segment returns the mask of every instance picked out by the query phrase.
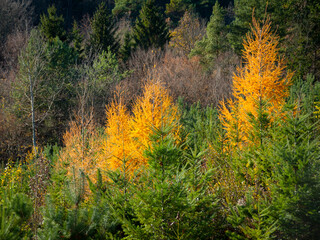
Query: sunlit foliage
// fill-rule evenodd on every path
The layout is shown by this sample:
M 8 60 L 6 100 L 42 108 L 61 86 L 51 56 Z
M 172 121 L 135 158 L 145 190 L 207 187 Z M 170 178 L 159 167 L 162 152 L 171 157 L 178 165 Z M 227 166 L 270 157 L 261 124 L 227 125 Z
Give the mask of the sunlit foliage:
M 143 95 L 136 99 L 132 111 L 132 115 L 130 115 L 121 101 L 121 96 L 117 102 L 113 102 L 107 109 L 107 126 L 105 131 L 107 136 L 104 145 L 104 154 L 98 165 L 103 169 L 118 170 L 128 170 L 132 172 L 143 165 L 147 165 L 147 160 L 144 155 L 144 151 L 151 145 L 150 137 L 154 129 L 158 129 L 163 126 L 169 124 L 173 127 L 171 131 L 177 140 L 179 139 L 179 130 L 180 126 L 177 123 L 180 117 L 178 108 L 173 102 L 166 89 L 158 82 L 154 83 L 150 82 L 145 85 Z
M 285 102 L 285 99 L 289 94 L 288 88 L 291 82 L 292 73 L 283 74 L 286 67 L 284 62 L 279 56 L 278 39 L 270 30 L 271 21 L 267 20 L 262 26 L 253 18 L 252 33 L 248 34 L 244 44 L 244 49 L 243 53 L 244 67 L 239 67 L 233 79 L 233 98 L 226 102 L 222 102 L 221 118 L 229 140 L 238 143 L 248 142 L 250 132 L 253 128 L 252 117 L 258 119 L 258 113 L 262 110 L 270 115 L 270 123 L 277 115 L 278 117 Z
M 63 150 L 60 154 L 59 160 L 56 165 L 56 169 L 65 169 L 70 177 L 75 175 L 79 177 L 80 170 L 89 176 L 96 175 L 96 171 L 97 169 L 96 165 L 101 151 L 101 147 L 102 139 L 97 130 L 96 130 L 91 118 L 87 119 L 76 118 L 78 119 L 71 122 L 69 130 L 64 134 L 64 142 L 65 146 Z
M 118 96 L 118 100 L 113 101 L 108 107 L 106 112 L 107 118 L 107 123 L 106 127 L 105 132 L 107 136 L 103 144 L 103 151 L 104 149 L 103 159 L 100 159 L 98 166 L 102 169 L 109 169 L 113 170 L 120 169 L 123 167 L 127 167 L 134 161 L 131 161 L 135 158 L 135 154 L 132 150 L 132 141 L 130 135 L 130 131 L 129 126 L 130 116 L 126 108 L 123 104 L 120 96 Z M 123 165 L 127 160 L 127 166 Z
M 171 40 L 170 38 L 169 46 L 182 52 L 187 55 L 188 55 L 195 46 L 195 43 L 202 38 L 203 34 L 203 27 L 201 22 L 190 11 L 186 11 L 183 16 L 179 23 L 178 27 L 171 31 L 170 32 Z

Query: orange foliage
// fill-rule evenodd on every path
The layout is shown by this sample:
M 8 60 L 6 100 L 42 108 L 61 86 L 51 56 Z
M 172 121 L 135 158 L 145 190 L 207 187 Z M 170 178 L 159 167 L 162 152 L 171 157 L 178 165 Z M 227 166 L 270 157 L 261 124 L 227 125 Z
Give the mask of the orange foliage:
M 158 129 L 163 126 L 169 125 L 170 126 L 176 126 L 171 130 L 174 134 L 176 139 L 178 139 L 179 131 L 180 126 L 177 123 L 180 117 L 180 114 L 177 106 L 174 104 L 172 99 L 169 95 L 168 91 L 164 88 L 160 82 L 154 83 L 146 83 L 143 96 L 137 99 L 133 108 L 133 117 L 131 120 L 131 127 L 130 125 L 132 139 L 138 139 L 135 142 L 135 148 L 139 154 L 140 164 L 146 164 L 146 160 L 143 156 L 143 152 L 150 144 L 150 136 L 152 133 L 152 128 Z
M 96 174 L 97 166 L 96 168 L 97 160 L 100 159 L 102 144 L 102 138 L 95 129 L 95 125 L 92 123 L 92 119 L 81 120 L 78 118 L 77 120 L 71 122 L 69 130 L 65 133 L 63 138 L 65 146 L 63 150 L 60 152 L 59 161 L 57 161 L 56 168 L 59 169 L 67 169 L 67 175 L 79 177 L 80 171 L 83 171 L 87 176 L 95 178 Z
M 77 178 L 81 170 L 94 181 L 97 175 L 96 172 L 98 168 L 102 170 L 102 174 L 106 170 L 116 170 L 118 169 L 126 174 L 131 174 L 140 167 L 147 164 L 147 160 L 143 154 L 146 148 L 150 147 L 151 143 L 150 138 L 153 132 L 152 128 L 157 128 L 168 125 L 173 126 L 171 131 L 178 141 L 180 125 L 177 123 L 180 117 L 179 109 L 173 102 L 166 89 L 159 82 L 153 83 L 150 82 L 145 85 L 143 95 L 137 99 L 133 107 L 132 115 L 130 115 L 122 101 L 121 97 L 111 103 L 107 108 L 107 122 L 105 130 L 105 136 L 99 135 L 90 119 L 86 121 L 73 121 L 64 136 L 64 140 L 65 148 L 61 151 L 59 160 L 56 166 L 59 169 L 66 169 L 69 176 L 75 173 Z
M 104 143 L 104 155 L 102 159 L 100 159 L 98 166 L 103 169 L 107 169 L 114 170 L 119 169 L 131 173 L 143 165 L 147 165 L 147 160 L 143 155 L 144 150 L 150 146 L 150 137 L 152 133 L 152 128 L 159 128 L 163 125 L 168 125 L 166 124 L 177 126 L 172 129 L 172 131 L 178 140 L 180 126 L 173 124 L 178 121 L 180 116 L 177 106 L 173 104 L 173 102 L 167 91 L 159 82 L 155 83 L 148 82 L 145 86 L 143 96 L 139 97 L 135 102 L 131 117 L 120 100 L 118 102 L 114 102 L 107 108 L 107 126 L 105 130 L 107 137 Z
M 268 19 L 261 27 L 257 21 L 253 19 L 252 33 L 247 35 L 247 39 L 244 43 L 244 48 L 243 55 L 245 66 L 237 69 L 238 73 L 233 76 L 233 99 L 228 100 L 227 103 L 222 102 L 221 112 L 220 116 L 225 129 L 227 130 L 227 137 L 231 142 L 232 139 L 238 143 L 243 143 L 248 142 L 248 137 L 253 126 L 248 115 L 250 112 L 256 119 L 262 102 L 267 102 L 265 110 L 269 115 L 272 121 L 279 115 L 282 108 L 289 93 L 288 88 L 291 83 L 292 74 L 290 72 L 284 77 L 284 71 L 286 67 L 283 61 L 278 55 L 278 38 L 272 34 L 270 28 L 271 23 Z
M 100 160 L 97 166 L 101 169 L 108 169 L 112 170 L 135 167 L 134 166 L 135 153 L 132 150 L 133 146 L 130 134 L 130 116 L 122 102 L 121 96 L 117 102 L 115 101 L 111 103 L 106 112 L 107 118 L 107 125 L 105 131 L 106 135 L 106 139 L 103 144 L 103 150 L 104 152 L 103 159 Z

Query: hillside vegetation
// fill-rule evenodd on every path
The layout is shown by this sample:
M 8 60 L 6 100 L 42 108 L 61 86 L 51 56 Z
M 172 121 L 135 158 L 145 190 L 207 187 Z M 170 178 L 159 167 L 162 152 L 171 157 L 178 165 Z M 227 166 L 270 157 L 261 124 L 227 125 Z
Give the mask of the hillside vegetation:
M 317 1 L 287 0 L 254 1 L 250 0 L 194 0 L 80 1 L 41 1 L 27 0 L 17 1 L 0 0 L 0 139 L 0 240 L 33 239 L 160 239 L 235 239 L 318 239 L 320 235 L 320 98 L 319 67 L 320 5 Z

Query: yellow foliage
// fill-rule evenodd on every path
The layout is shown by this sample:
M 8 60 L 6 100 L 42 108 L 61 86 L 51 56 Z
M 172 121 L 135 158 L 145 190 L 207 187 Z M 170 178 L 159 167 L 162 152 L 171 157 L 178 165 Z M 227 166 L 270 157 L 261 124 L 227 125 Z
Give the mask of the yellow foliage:
M 248 34 L 244 46 L 243 56 L 244 60 L 244 67 L 239 67 L 233 78 L 233 98 L 226 102 L 222 102 L 221 113 L 220 117 L 227 132 L 228 139 L 237 143 L 248 143 L 249 132 L 254 128 L 248 114 L 252 114 L 257 119 L 259 109 L 263 101 L 268 103 L 265 110 L 269 115 L 272 123 L 275 117 L 279 117 L 282 108 L 289 93 L 288 88 L 291 83 L 292 74 L 289 73 L 284 76 L 284 71 L 286 67 L 283 61 L 278 55 L 278 38 L 272 34 L 270 28 L 271 23 L 268 19 L 261 27 L 257 21 L 253 19 L 252 33 Z
M 104 154 L 98 165 L 102 169 L 107 169 L 114 170 L 118 169 L 131 173 L 143 165 L 147 165 L 147 160 L 143 155 L 144 150 L 150 146 L 150 137 L 153 132 L 151 128 L 159 128 L 163 125 L 171 124 L 172 125 L 179 120 L 180 116 L 178 108 L 173 102 L 166 89 L 159 83 L 152 83 L 150 82 L 145 85 L 143 95 L 136 100 L 132 111 L 132 115 L 129 115 L 121 101 L 121 97 L 117 102 L 113 102 L 107 109 L 107 126 L 105 130 L 107 137 L 104 143 Z M 176 124 L 172 131 L 178 140 L 180 126 Z
M 82 120 L 78 118 L 77 120 L 71 122 L 69 130 L 65 133 L 63 138 L 65 146 L 63 150 L 60 152 L 59 161 L 57 161 L 56 168 L 59 169 L 67 169 L 67 175 L 72 176 L 74 174 L 78 177 L 81 170 L 90 177 L 95 177 L 97 168 L 96 165 L 98 160 L 101 153 L 101 149 L 102 139 L 96 130 L 94 125 L 91 119 Z
M 320 102 L 314 102 L 315 106 L 315 109 L 317 109 L 313 112 L 317 119 L 318 117 L 319 119 L 320 113 Z
M 120 96 L 119 100 L 111 103 L 106 112 L 107 118 L 107 125 L 105 130 L 106 138 L 103 144 L 103 149 L 104 153 L 97 166 L 101 169 L 108 169 L 113 170 L 125 168 L 130 168 L 134 167 L 135 153 L 131 150 L 133 149 L 132 142 L 130 135 L 130 116 L 125 107 L 122 103 Z
M 60 157 L 56 167 L 58 169 L 66 169 L 69 176 L 75 174 L 77 178 L 80 169 L 94 181 L 96 180 L 96 173 L 98 168 L 102 170 L 102 174 L 106 170 L 119 170 L 129 175 L 139 168 L 143 165 L 147 165 L 147 160 L 143 154 L 146 148 L 151 146 L 150 137 L 153 132 L 152 128 L 158 128 L 169 124 L 176 127 L 171 130 L 178 142 L 180 125 L 176 124 L 180 118 L 180 114 L 177 107 L 169 95 L 167 90 L 163 87 L 161 83 L 152 83 L 150 82 L 145 85 L 143 95 L 136 100 L 133 107 L 131 116 L 122 101 L 120 96 L 109 105 L 106 110 L 107 120 L 104 136 L 99 135 L 91 121 L 73 121 L 64 136 L 64 141 L 65 147 L 60 153 Z
M 22 177 L 22 169 L 21 162 L 16 168 L 14 165 L 12 161 L 9 161 L 6 166 L 3 172 L 1 172 L 1 188 L 2 186 L 6 186 L 10 187 L 14 185 L 14 183 L 18 183 L 21 181 Z
M 188 11 L 187 10 L 182 18 L 179 22 L 179 26 L 172 31 L 170 31 L 170 35 L 171 39 L 169 43 L 169 46 L 179 50 L 186 54 L 186 55 L 189 54 L 194 47 L 196 42 L 201 39 L 204 33 L 200 21 Z
M 172 99 L 169 95 L 168 91 L 158 82 L 154 83 L 147 83 L 144 88 L 144 92 L 143 96 L 137 99 L 133 108 L 133 117 L 130 122 L 131 136 L 134 141 L 136 151 L 138 152 L 139 161 L 139 165 L 146 164 L 146 160 L 143 156 L 143 152 L 150 144 L 150 136 L 152 133 L 152 128 L 158 129 L 163 126 L 169 125 L 170 126 L 175 126 L 172 130 L 176 139 L 178 140 L 179 134 L 179 130 L 180 126 L 176 124 L 180 118 L 180 114 L 177 106 L 174 104 Z
M 4 196 L 9 189 L 12 192 L 21 192 L 24 185 L 23 181 L 24 179 L 24 173 L 21 162 L 17 165 L 15 167 L 15 165 L 12 160 L 9 160 L 5 168 L 0 171 L 0 196 Z M 0 198 L 0 204 L 3 203 L 4 199 Z

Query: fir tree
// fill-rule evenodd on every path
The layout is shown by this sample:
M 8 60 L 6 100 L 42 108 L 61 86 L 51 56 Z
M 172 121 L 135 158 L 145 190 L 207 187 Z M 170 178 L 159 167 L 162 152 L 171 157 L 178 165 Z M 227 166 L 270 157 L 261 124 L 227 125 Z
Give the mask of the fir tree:
M 91 47 L 95 50 L 103 50 L 107 52 L 109 47 L 113 53 L 117 53 L 119 48 L 119 43 L 117 37 L 115 36 L 116 30 L 115 23 L 112 17 L 109 13 L 105 4 L 101 3 L 98 8 L 93 17 L 91 22 L 92 32 L 91 36 L 90 37 Z
M 223 10 L 217 1 L 213 9 L 212 15 L 206 29 L 206 34 L 203 39 L 197 42 L 196 43 L 195 47 L 191 52 L 190 56 L 194 56 L 196 55 L 200 56 L 200 61 L 206 66 L 213 62 L 215 58 L 219 57 L 219 54 L 227 49 L 226 38 L 226 27 L 225 27 Z
M 133 46 L 131 33 L 129 31 L 125 33 L 124 40 L 123 44 L 120 50 L 120 54 L 122 58 L 122 60 L 126 61 L 130 56 L 131 55 L 132 49 Z
M 140 12 L 139 17 L 137 21 L 133 30 L 133 37 L 135 41 L 135 45 L 144 48 L 142 49 L 147 49 L 151 47 L 157 47 L 155 48 L 163 47 L 170 38 L 168 28 L 164 17 L 161 13 L 160 9 L 156 5 L 154 0 L 147 0 L 143 6 Z
M 278 214 L 274 216 L 280 223 L 280 231 L 285 239 L 317 239 L 320 233 L 320 218 L 319 214 L 320 208 L 320 201 L 319 148 L 319 139 L 317 131 L 317 125 L 313 124 L 309 114 L 302 114 L 296 111 L 293 111 L 287 114 L 286 118 L 273 133 L 272 144 L 272 149 L 268 158 L 270 163 L 273 168 L 272 175 L 272 183 L 271 188 L 272 192 L 273 206 L 277 211 Z
M 43 14 L 40 18 L 40 30 L 45 37 L 49 40 L 51 40 L 57 37 L 62 41 L 66 40 L 66 32 L 64 29 L 64 19 L 62 15 L 58 16 L 56 7 L 53 4 L 52 6 L 48 8 L 47 13 L 48 11 L 48 15 Z
M 192 159 L 189 163 L 192 167 L 187 168 L 185 164 L 187 160 L 182 158 L 184 155 L 181 146 L 177 144 L 175 139 L 171 132 L 175 128 L 174 124 L 164 124 L 158 128 L 153 126 L 150 136 L 150 147 L 145 150 L 145 155 L 149 161 L 149 166 L 143 168 L 129 184 L 127 188 L 129 198 L 121 204 L 115 201 L 120 198 L 115 197 L 114 192 L 124 195 L 123 190 L 120 186 L 118 178 L 113 178 L 110 186 L 119 185 L 109 192 L 107 197 L 114 212 L 117 217 L 122 224 L 124 231 L 128 238 L 133 239 L 208 239 L 212 238 L 223 239 L 225 231 L 221 231 L 223 218 L 218 205 L 218 200 L 213 194 L 207 194 L 210 187 L 209 183 L 211 180 L 211 171 L 207 171 L 203 172 L 201 168 L 200 153 L 197 159 Z
M 252 18 L 252 12 L 258 20 L 262 20 L 265 13 L 267 9 L 267 0 L 235 0 L 234 2 L 235 8 L 234 6 L 235 12 L 235 17 L 234 21 L 230 25 L 230 33 L 228 34 L 228 38 L 231 46 L 238 55 L 241 55 L 243 48 L 243 38 L 250 30 L 250 25 Z M 268 6 L 268 7 L 270 11 L 270 6 Z
M 71 40 L 74 50 L 81 56 L 83 52 L 83 45 L 82 45 L 84 38 L 83 34 L 81 33 L 78 25 L 76 21 L 74 21 L 71 36 Z

